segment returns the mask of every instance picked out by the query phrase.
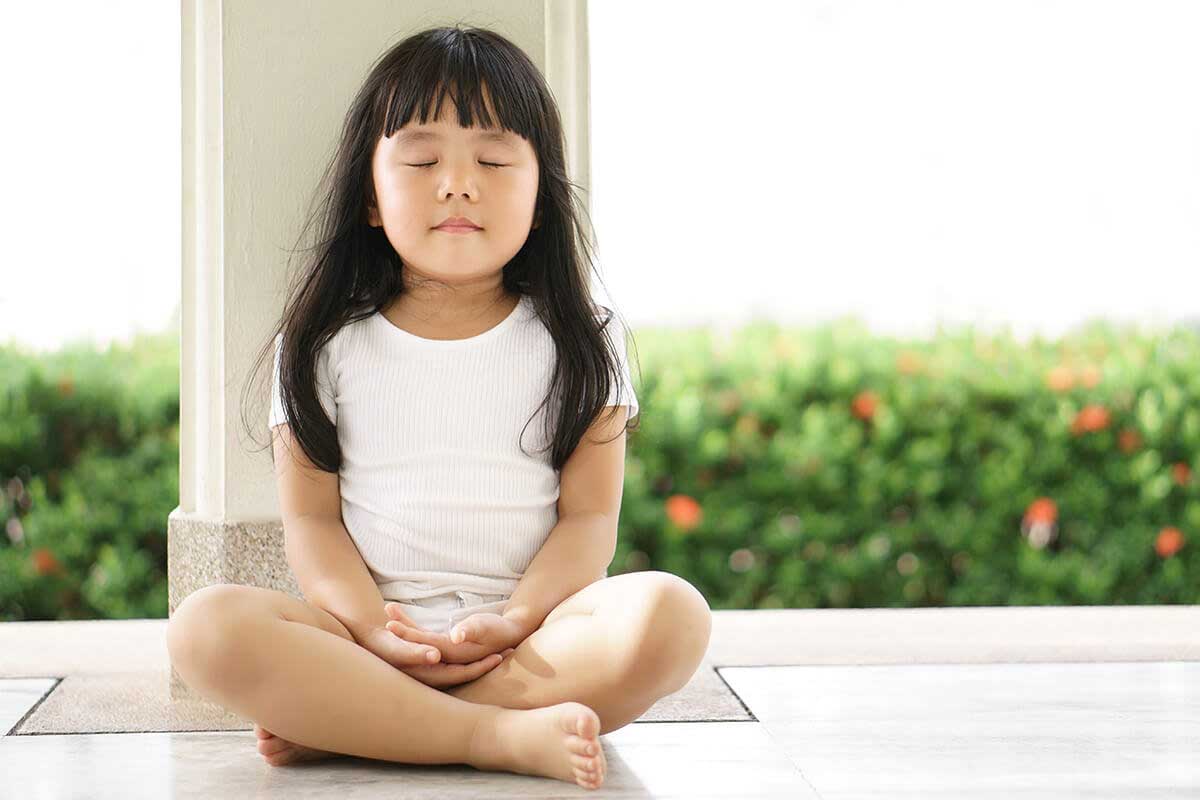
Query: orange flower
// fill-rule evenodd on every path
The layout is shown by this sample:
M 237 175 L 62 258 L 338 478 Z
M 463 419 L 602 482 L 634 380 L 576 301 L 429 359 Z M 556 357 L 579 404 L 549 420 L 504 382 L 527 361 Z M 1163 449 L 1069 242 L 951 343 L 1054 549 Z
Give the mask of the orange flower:
M 1123 428 L 1118 435 L 1118 445 L 1122 452 L 1128 454 L 1139 448 L 1142 442 L 1140 435 L 1137 431 L 1131 428 Z
M 75 389 L 73 379 L 68 375 L 60 378 L 57 385 L 60 395 L 65 396 L 69 396 L 73 394 Z
M 1057 508 L 1056 504 L 1052 499 L 1045 497 L 1039 497 L 1029 504 L 1024 516 L 1024 520 L 1029 523 L 1036 522 L 1055 522 L 1057 518 Z
M 692 497 L 682 494 L 676 494 L 667 498 L 665 502 L 665 509 L 669 520 L 677 526 L 688 531 L 698 525 L 703 516 L 700 504 Z
M 52 572 L 57 572 L 61 571 L 61 565 L 50 550 L 40 547 L 33 550 L 31 554 L 31 560 L 34 566 L 35 571 L 40 575 L 46 575 Z
M 1172 465 L 1172 474 L 1176 483 L 1181 486 L 1187 486 L 1191 475 L 1191 471 L 1189 465 L 1183 462 L 1178 462 Z
M 872 419 L 875 413 L 879 401 L 876 393 L 870 390 L 865 390 L 856 395 L 852 402 L 852 412 L 858 419 L 868 420 Z
M 1043 549 L 1057 538 L 1058 528 L 1056 523 L 1057 515 L 1057 507 L 1052 499 L 1045 497 L 1039 497 L 1028 506 L 1021 524 L 1021 530 L 1031 546 L 1037 549 Z
M 1074 374 L 1070 367 L 1063 365 L 1057 365 L 1049 370 L 1046 374 L 1046 383 L 1053 391 L 1062 392 L 1070 390 L 1074 385 Z
M 1182 548 L 1184 544 L 1184 538 L 1182 533 L 1177 528 L 1168 526 L 1162 529 L 1159 533 L 1156 540 L 1155 548 L 1158 555 L 1163 558 L 1167 558 L 1172 556 Z
M 1074 420 L 1071 427 L 1071 432 L 1077 435 L 1081 433 L 1101 430 L 1107 427 L 1110 421 L 1109 411 L 1105 407 L 1095 404 L 1089 404 L 1079 411 Z

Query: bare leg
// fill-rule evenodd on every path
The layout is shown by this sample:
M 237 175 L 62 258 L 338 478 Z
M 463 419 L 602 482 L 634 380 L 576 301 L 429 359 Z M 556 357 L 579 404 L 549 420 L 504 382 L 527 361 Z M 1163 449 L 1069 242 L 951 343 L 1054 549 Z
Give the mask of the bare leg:
M 471 702 L 517 709 L 537 708 L 569 700 L 580 702 L 595 710 L 600 718 L 602 735 L 623 727 L 643 714 L 655 701 L 680 689 L 693 676 L 707 649 L 711 627 L 711 613 L 701 593 L 677 577 L 663 572 L 637 572 L 600 579 L 563 601 L 537 630 L 500 664 L 479 678 L 445 690 L 449 694 Z
M 173 665 L 187 684 L 202 695 L 296 743 L 341 754 L 409 763 L 461 763 L 484 769 L 542 775 L 593 787 L 588 747 L 595 745 L 600 723 L 594 711 L 577 702 L 526 711 L 463 701 L 412 678 L 327 626 L 331 615 L 287 594 L 257 587 L 222 585 L 199 590 L 182 602 L 168 624 L 167 643 Z

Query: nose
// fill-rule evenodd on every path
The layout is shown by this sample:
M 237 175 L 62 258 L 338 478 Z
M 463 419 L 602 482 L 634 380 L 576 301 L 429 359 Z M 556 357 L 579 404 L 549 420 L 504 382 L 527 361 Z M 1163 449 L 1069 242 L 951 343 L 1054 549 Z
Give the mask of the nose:
M 475 196 L 476 192 L 471 178 L 466 174 L 461 172 L 459 169 L 451 167 L 446 171 L 442 190 L 443 194 L 447 194 L 452 198 L 455 194 L 460 194 L 465 198 L 470 198 Z

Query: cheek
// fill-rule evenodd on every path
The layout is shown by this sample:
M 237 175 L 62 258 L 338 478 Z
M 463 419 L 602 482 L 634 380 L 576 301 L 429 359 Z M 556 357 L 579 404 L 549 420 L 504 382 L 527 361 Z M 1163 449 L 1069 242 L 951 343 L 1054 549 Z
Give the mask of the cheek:
M 429 212 L 424 207 L 421 201 L 421 192 L 404 180 L 394 179 L 389 183 L 376 185 L 380 212 L 389 226 L 404 230 L 420 228 Z
M 521 209 L 521 214 L 532 214 L 537 200 L 538 183 L 537 174 L 530 176 L 526 175 L 510 182 L 506 188 L 506 198 L 510 207 L 514 209 Z

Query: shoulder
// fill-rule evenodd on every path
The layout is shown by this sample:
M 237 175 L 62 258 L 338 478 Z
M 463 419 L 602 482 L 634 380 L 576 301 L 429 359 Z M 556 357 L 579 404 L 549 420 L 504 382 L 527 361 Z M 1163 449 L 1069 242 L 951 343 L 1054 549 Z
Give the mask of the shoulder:
M 340 360 L 345 354 L 363 346 L 373 315 L 372 314 L 345 323 L 335 332 L 327 343 L 331 357 L 335 358 Z
M 340 365 L 347 355 L 353 353 L 356 348 L 362 347 L 370 316 L 345 323 L 335 331 L 316 353 L 318 366 L 335 376 Z M 277 358 L 282 346 L 284 333 L 280 332 L 275 337 L 274 346 Z

